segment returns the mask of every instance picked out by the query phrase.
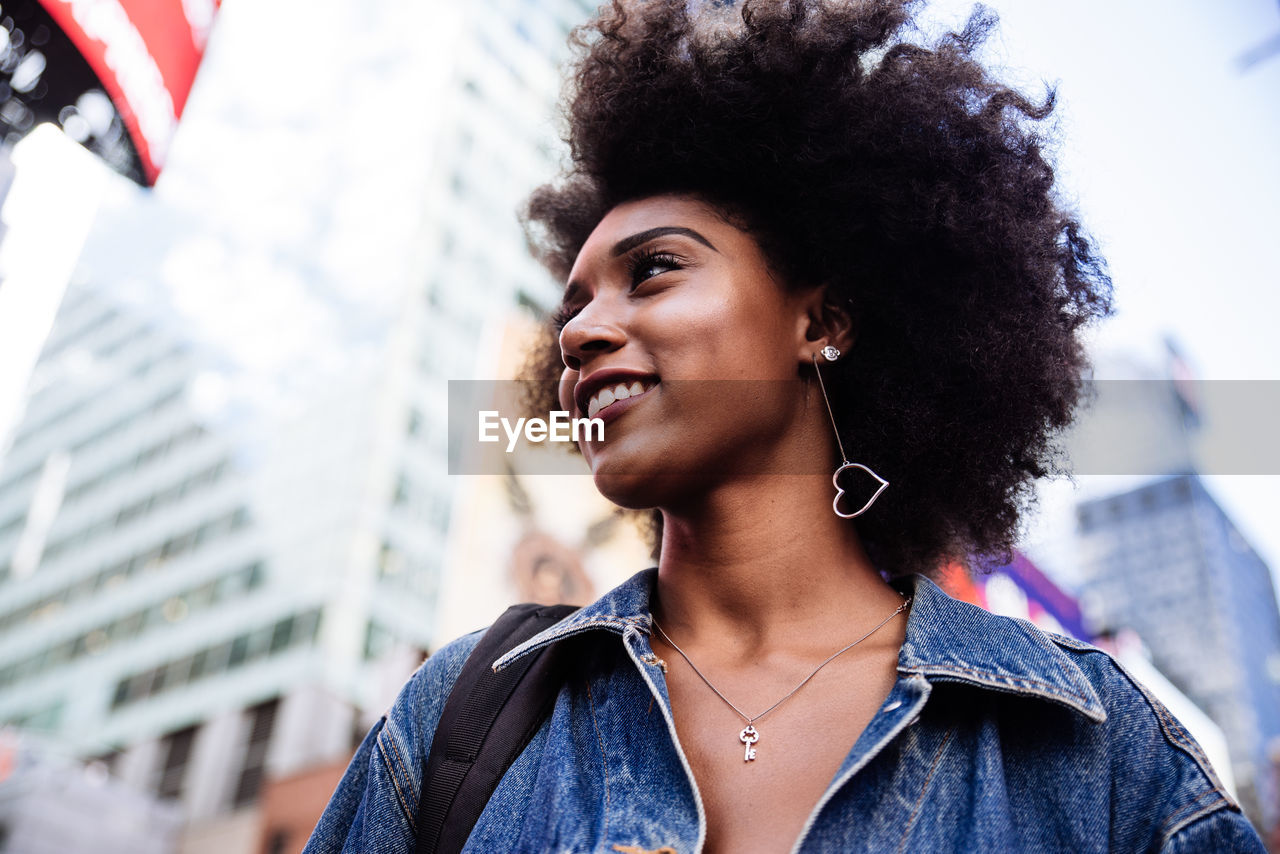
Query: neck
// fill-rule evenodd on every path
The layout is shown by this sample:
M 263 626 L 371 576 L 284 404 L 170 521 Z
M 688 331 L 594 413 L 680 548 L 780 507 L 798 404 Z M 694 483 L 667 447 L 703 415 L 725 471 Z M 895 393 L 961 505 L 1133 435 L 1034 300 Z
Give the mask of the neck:
M 885 582 L 866 555 L 852 521 L 835 517 L 831 507 L 833 492 L 829 475 L 772 475 L 740 480 L 724 485 L 692 509 L 665 510 L 655 615 L 663 629 L 693 646 L 705 643 L 742 650 L 744 654 L 777 645 L 821 645 L 875 626 L 903 602 L 900 596 Z

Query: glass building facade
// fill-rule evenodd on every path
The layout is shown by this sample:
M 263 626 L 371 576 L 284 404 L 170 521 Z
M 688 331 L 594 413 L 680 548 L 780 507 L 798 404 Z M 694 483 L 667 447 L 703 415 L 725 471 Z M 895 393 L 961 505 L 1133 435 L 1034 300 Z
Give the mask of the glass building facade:
M 116 777 L 176 804 L 189 831 L 183 850 L 237 850 L 257 829 L 249 822 L 195 839 L 190 829 L 251 809 L 263 781 L 343 756 L 431 645 L 454 497 L 446 463 L 446 382 L 451 379 L 493 378 L 483 342 L 486 321 L 520 304 L 540 306 L 556 300 L 555 285 L 529 257 L 515 211 L 530 188 L 555 177 L 559 147 L 552 120 L 567 32 L 594 8 L 582 1 L 483 0 L 410 12 L 393 3 L 361 7 L 363 33 L 378 49 L 352 59 L 351 91 L 333 93 L 334 110 L 357 101 L 371 84 L 400 105 L 421 99 L 403 122 L 371 115 L 359 132 L 385 134 L 405 156 L 398 233 L 350 219 L 351 176 L 316 174 L 332 205 L 320 220 L 324 241 L 358 241 L 364 227 L 397 252 L 376 267 L 328 265 L 278 249 L 307 311 L 322 316 L 326 337 L 301 341 L 295 356 L 274 363 L 258 358 L 266 343 L 291 335 L 289 314 L 255 340 L 226 334 L 271 314 L 247 298 L 214 324 L 207 303 L 193 305 L 166 285 L 162 262 L 121 257 L 119 221 L 97 223 L 37 363 L 11 446 L 0 460 L 0 722 L 39 733 L 77 757 L 98 759 Z M 138 217 L 154 226 L 154 243 L 203 231 L 199 217 L 157 206 Z M 209 87 L 236 58 L 230 32 L 212 43 L 203 73 Z M 187 133 L 199 132 L 201 103 L 197 92 Z M 178 151 L 168 177 L 180 182 L 184 166 Z

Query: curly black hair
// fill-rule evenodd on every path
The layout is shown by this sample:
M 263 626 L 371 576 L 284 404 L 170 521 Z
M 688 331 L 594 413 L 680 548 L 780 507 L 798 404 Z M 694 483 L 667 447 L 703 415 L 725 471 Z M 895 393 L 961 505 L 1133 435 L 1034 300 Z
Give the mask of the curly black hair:
M 832 303 L 849 307 L 856 326 L 855 346 L 826 373 L 845 447 L 892 483 L 871 511 L 853 521 L 870 558 L 888 578 L 914 572 L 933 574 L 946 562 L 986 571 L 1010 560 L 1022 509 L 1034 503 L 1033 479 L 1064 472 L 1058 440 L 1081 402 L 1088 362 L 1080 335 L 1084 324 L 1111 312 L 1111 285 L 1104 262 L 1055 189 L 1048 149 L 1055 90 L 1038 102 L 996 81 L 975 55 L 997 20 L 979 5 L 961 30 L 921 43 L 911 0 L 780 0 L 708 3 L 692 14 L 686 0 L 614 1 L 570 37 L 578 52 L 564 102 L 572 166 L 560 183 L 537 188 L 522 215 L 532 250 L 562 281 L 594 226 L 618 203 L 664 193 L 690 194 L 711 203 L 753 234 L 780 279 L 791 287 L 826 286 Z M 549 334 L 529 360 L 530 376 L 556 377 L 562 367 L 556 339 Z M 556 409 L 553 387 L 546 385 L 539 409 Z

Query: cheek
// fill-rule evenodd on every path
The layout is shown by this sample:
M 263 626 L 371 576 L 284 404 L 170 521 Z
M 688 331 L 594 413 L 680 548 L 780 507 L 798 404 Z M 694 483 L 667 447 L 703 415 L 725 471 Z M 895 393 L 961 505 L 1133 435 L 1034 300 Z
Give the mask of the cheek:
M 685 378 L 738 379 L 771 379 L 789 377 L 795 370 L 792 364 L 792 332 L 785 320 L 781 307 L 765 299 L 749 300 L 742 295 L 732 294 L 718 299 L 701 301 L 695 309 L 675 308 L 661 326 L 666 330 L 664 352 L 678 357 L 668 365 Z
M 693 292 L 691 288 L 687 293 L 674 294 L 644 316 L 644 337 L 664 379 L 695 379 L 721 377 L 728 365 L 724 363 L 727 353 L 742 345 L 740 312 L 732 300 L 719 293 Z

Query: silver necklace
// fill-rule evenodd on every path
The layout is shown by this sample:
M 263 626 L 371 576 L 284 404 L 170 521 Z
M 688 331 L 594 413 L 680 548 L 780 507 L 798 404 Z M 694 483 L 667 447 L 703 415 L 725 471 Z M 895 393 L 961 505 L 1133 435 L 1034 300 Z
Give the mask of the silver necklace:
M 700 679 L 723 701 L 741 717 L 746 721 L 747 725 L 738 735 L 738 739 L 745 745 L 744 762 L 755 761 L 757 753 L 754 744 L 759 741 L 760 735 L 754 724 L 794 695 L 831 661 L 869 637 L 908 607 L 914 597 L 906 597 L 901 605 L 880 623 L 861 637 L 837 651 L 823 661 L 793 689 L 764 711 L 754 716 L 748 716 L 727 698 L 694 664 L 688 656 L 650 616 L 654 628 L 670 646 L 676 650 Z

